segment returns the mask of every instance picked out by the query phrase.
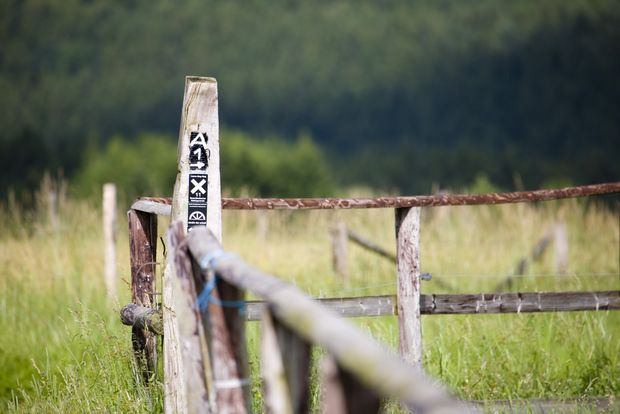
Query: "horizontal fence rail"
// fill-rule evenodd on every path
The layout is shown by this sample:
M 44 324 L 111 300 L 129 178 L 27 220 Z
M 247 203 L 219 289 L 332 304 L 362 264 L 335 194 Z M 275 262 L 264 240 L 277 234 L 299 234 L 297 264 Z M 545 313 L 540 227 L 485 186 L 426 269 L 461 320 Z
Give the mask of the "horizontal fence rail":
M 598 292 L 542 292 L 508 293 L 456 294 L 420 294 L 420 313 L 427 315 L 470 314 L 492 314 L 583 311 L 620 310 L 620 291 L 602 291 Z M 319 303 L 343 317 L 364 317 L 397 315 L 395 295 L 372 296 L 316 299 Z M 257 301 L 248 301 L 247 306 L 247 319 L 251 321 L 259 320 L 261 313 L 266 307 L 265 302 Z
M 264 210 L 281 209 L 290 210 L 313 209 L 355 209 L 378 208 L 397 208 L 470 205 L 488 205 L 544 201 L 616 193 L 620 192 L 620 182 L 616 182 L 555 189 L 481 194 L 449 194 L 395 197 L 361 198 L 222 198 L 222 208 L 238 210 Z M 163 215 L 170 215 L 170 210 L 171 198 L 160 198 L 146 197 L 138 200 L 132 205 L 132 209 Z
M 306 341 L 323 347 L 346 372 L 358 381 L 380 395 L 394 397 L 401 401 L 410 409 L 418 413 L 430 413 L 439 412 L 448 413 L 477 412 L 476 408 L 454 398 L 441 386 L 426 376 L 422 371 L 405 364 L 376 341 L 345 320 L 310 298 L 294 286 L 249 266 L 238 257 L 223 253 L 218 242 L 207 229 L 197 228 L 188 234 L 187 243 L 191 254 L 203 270 L 205 277 L 212 271 L 225 282 L 262 298 L 269 304 L 269 311 L 273 318 Z

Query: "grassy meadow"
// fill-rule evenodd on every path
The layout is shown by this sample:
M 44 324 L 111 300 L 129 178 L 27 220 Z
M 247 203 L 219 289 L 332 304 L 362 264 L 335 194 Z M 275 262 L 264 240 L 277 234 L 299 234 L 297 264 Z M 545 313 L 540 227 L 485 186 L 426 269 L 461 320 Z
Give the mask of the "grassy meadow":
M 101 209 L 96 203 L 60 198 L 57 217 L 51 217 L 48 203 L 43 196 L 28 209 L 9 203 L 0 213 L 0 412 L 115 412 L 124 413 L 161 412 L 162 398 L 160 382 L 147 389 L 137 381 L 131 353 L 130 332 L 118 319 L 118 309 L 129 300 L 129 265 L 125 215 L 119 214 L 118 258 L 119 300 L 109 301 L 104 288 L 101 219 Z M 620 312 L 603 311 L 541 314 L 443 316 L 423 316 L 424 364 L 428 372 L 448 384 L 459 397 L 480 400 L 559 397 L 620 396 Z M 592 201 L 566 200 L 547 203 L 473 207 L 429 208 L 422 211 L 421 269 L 449 284 L 454 292 L 471 293 L 492 291 L 554 223 L 565 223 L 569 242 L 568 271 L 564 277 L 556 277 L 553 246 L 516 281 L 511 290 L 620 290 L 620 226 L 618 214 Z M 224 212 L 224 246 L 242 256 L 250 264 L 295 283 L 314 297 L 375 295 L 395 293 L 395 265 L 354 245 L 349 245 L 350 278 L 341 281 L 331 269 L 329 227 L 339 220 L 393 252 L 395 243 L 393 210 L 284 212 Z M 354 319 L 356 324 L 391 348 L 398 342 L 396 317 Z M 258 323 L 248 323 L 248 335 L 254 372 L 259 334 Z M 447 293 L 432 280 L 422 282 L 422 292 Z M 161 219 L 159 232 L 163 235 L 166 223 Z

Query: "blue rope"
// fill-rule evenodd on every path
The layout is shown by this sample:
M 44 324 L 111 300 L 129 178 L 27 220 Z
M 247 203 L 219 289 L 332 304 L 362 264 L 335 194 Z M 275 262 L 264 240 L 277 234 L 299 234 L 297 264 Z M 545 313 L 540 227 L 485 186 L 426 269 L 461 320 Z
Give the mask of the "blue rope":
M 211 295 L 216 286 L 218 278 L 215 274 L 203 288 L 203 289 L 197 299 L 197 304 L 200 310 L 203 312 L 207 311 L 209 303 L 219 306 L 225 307 L 238 308 L 240 313 L 245 313 L 246 309 L 246 302 L 243 300 L 222 300 Z M 236 256 L 232 254 L 219 249 L 209 253 L 202 258 L 199 264 L 202 270 L 215 269 L 217 260 L 224 258 Z

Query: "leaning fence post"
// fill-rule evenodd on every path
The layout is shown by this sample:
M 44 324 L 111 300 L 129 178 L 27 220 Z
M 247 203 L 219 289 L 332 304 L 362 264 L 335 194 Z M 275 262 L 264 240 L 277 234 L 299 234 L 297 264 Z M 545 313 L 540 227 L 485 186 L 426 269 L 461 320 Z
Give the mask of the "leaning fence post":
M 420 214 L 421 207 L 413 207 L 411 208 L 396 208 L 395 213 L 397 252 L 397 309 L 399 324 L 399 351 L 401 356 L 415 367 L 421 368 L 422 350 L 421 318 L 420 313 Z
M 332 261 L 334 270 L 341 278 L 346 279 L 348 275 L 348 259 L 347 244 L 348 240 L 347 233 L 347 228 L 345 222 L 336 222 L 330 230 L 332 245 Z
M 117 280 L 116 265 L 116 230 L 117 225 L 116 220 L 116 186 L 110 182 L 103 185 L 103 223 L 104 245 L 104 280 L 108 296 L 113 301 L 117 299 L 116 278 Z

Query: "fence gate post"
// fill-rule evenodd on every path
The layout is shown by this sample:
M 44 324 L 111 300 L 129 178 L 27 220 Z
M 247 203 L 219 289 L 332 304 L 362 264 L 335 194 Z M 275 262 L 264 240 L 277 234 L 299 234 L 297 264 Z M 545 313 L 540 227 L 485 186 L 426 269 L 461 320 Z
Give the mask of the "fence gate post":
M 345 222 L 340 221 L 333 224 L 330 230 L 332 245 L 332 259 L 333 267 L 338 276 L 344 279 L 348 277 L 348 248 L 347 228 Z
M 186 77 L 177 155 L 178 172 L 174 188 L 171 218 L 171 222 L 182 221 L 184 232 L 198 226 L 207 226 L 220 241 L 221 239 L 221 197 L 219 165 L 219 138 L 217 81 L 213 78 L 197 77 Z M 194 387 L 193 383 L 189 382 L 186 370 L 198 368 L 184 366 L 181 355 L 183 339 L 180 335 L 174 307 L 178 303 L 186 303 L 191 300 L 196 301 L 191 296 L 191 292 L 183 289 L 176 277 L 173 260 L 167 257 L 163 281 L 164 366 L 164 409 L 166 413 L 188 413 L 188 405 L 195 408 L 197 403 L 188 404 L 188 387 Z M 195 358 L 202 358 L 203 366 L 208 366 L 209 355 L 202 355 Z M 213 403 L 213 390 L 209 390 L 208 400 Z M 208 412 L 210 407 L 203 407 L 199 412 Z M 202 397 L 197 393 L 191 392 L 192 396 Z
M 397 250 L 397 309 L 399 324 L 399 352 L 404 359 L 415 367 L 421 368 L 422 350 L 421 320 L 420 311 L 420 262 L 419 258 L 420 250 L 420 206 L 410 208 L 396 208 L 395 213 L 395 219 Z

